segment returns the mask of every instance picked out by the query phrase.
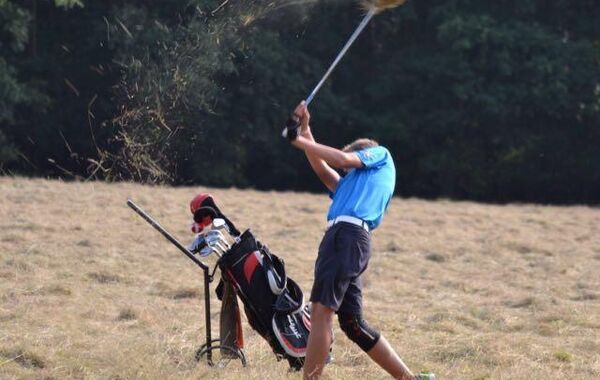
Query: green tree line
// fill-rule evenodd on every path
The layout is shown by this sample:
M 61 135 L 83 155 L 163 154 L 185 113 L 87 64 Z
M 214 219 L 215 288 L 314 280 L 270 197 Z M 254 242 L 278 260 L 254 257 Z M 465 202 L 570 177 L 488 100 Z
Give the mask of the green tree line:
M 364 13 L 356 2 L 343 0 L 266 1 L 262 0 L 110 0 L 99 2 L 70 0 L 0 0 L 0 168 L 4 173 L 116 180 L 317 191 L 323 189 L 302 156 L 280 137 L 281 128 L 291 109 L 316 83 Z M 339 147 L 358 137 L 374 137 L 393 152 L 398 174 L 397 195 L 432 198 L 441 197 L 497 202 L 592 203 L 600 202 L 600 22 L 600 8 L 595 0 L 533 0 L 484 2 L 472 0 L 412 0 L 402 7 L 376 16 L 311 105 L 313 132 L 321 142 Z

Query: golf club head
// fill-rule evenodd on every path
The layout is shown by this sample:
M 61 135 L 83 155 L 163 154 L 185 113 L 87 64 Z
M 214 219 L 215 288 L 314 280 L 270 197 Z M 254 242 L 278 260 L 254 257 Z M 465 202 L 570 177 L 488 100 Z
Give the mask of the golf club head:
M 223 256 L 222 255 L 220 251 L 214 247 L 211 248 L 211 253 L 212 253 L 216 254 L 219 258 Z
M 213 253 L 217 254 L 220 258 L 224 253 L 228 251 L 228 244 L 224 241 L 216 234 L 214 233 L 206 237 L 206 245 L 200 252 L 200 257 L 206 257 Z
M 211 230 L 205 235 L 205 239 L 207 243 L 209 246 L 219 241 L 226 241 L 223 235 L 220 231 L 216 230 Z
M 215 245 L 217 243 L 221 241 L 226 241 L 224 236 L 223 235 L 220 231 L 215 231 L 213 230 L 206 234 L 205 238 L 206 242 L 209 246 Z
M 214 248 L 218 240 L 216 239 L 210 239 L 206 241 L 206 244 L 212 249 Z
M 217 242 L 215 246 L 220 250 L 222 254 L 226 253 L 228 250 L 225 245 L 222 244 L 222 242 Z
M 206 257 L 213 253 L 213 249 L 209 246 L 206 246 L 200 250 L 199 256 L 202 257 Z
M 211 230 L 207 232 L 205 236 L 209 237 L 210 236 L 215 236 L 224 237 L 222 232 L 220 230 L 216 229 L 211 229 Z
M 221 218 L 215 218 L 213 221 L 212 225 L 212 229 L 215 230 L 222 230 L 226 231 L 229 235 L 229 236 L 234 237 L 232 236 L 230 228 L 225 219 Z
M 209 244 L 217 253 L 218 251 L 219 257 L 220 257 L 225 254 L 229 251 L 231 247 L 227 240 L 221 235 L 215 233 L 211 235 L 208 245 Z
M 212 229 L 217 230 L 218 230 L 222 229 L 226 227 L 226 223 L 224 219 L 220 218 L 214 218 L 212 224 Z
M 213 230 L 208 234 L 207 235 L 207 239 L 211 240 L 212 241 L 216 239 L 222 242 L 229 248 L 230 244 L 230 241 L 221 231 L 217 230 Z
M 188 251 L 189 251 L 193 253 L 197 253 L 201 251 L 206 245 L 206 242 L 204 237 L 202 234 L 198 234 L 195 238 L 193 242 L 187 247 Z

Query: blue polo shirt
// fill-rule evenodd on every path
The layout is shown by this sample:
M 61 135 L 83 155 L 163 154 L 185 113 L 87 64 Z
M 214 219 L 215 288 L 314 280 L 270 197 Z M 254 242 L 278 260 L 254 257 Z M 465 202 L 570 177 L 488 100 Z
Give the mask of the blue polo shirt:
M 380 223 L 392 197 L 395 185 L 395 167 L 390 152 L 381 145 L 356 152 L 363 164 L 362 168 L 354 169 L 340 179 L 334 192 L 330 195 L 333 200 L 329 210 L 327 219 L 331 220 L 343 215 L 355 217 L 366 221 L 370 229 L 375 229 Z

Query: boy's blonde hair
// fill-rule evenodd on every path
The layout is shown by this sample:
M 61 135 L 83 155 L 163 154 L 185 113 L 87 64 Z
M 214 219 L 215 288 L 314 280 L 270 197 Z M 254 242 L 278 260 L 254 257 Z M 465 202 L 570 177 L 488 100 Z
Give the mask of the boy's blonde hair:
M 345 146 L 342 150 L 345 152 L 353 152 L 358 151 L 377 146 L 379 145 L 377 141 L 370 139 L 364 138 L 360 138 Z

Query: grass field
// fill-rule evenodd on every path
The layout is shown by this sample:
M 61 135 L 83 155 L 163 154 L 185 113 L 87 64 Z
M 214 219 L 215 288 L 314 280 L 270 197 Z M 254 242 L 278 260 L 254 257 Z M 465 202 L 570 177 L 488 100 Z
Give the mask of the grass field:
M 299 374 L 288 374 L 286 362 L 277 362 L 266 344 L 245 323 L 247 369 L 234 362 L 225 369 L 195 363 L 193 357 L 204 336 L 202 272 L 124 204 L 131 197 L 186 243 L 190 240 L 188 202 L 201 188 L 152 187 L 129 184 L 78 183 L 3 177 L 0 183 L 0 379 L 301 379 Z M 365 275 L 367 320 L 381 329 L 412 369 L 435 371 L 439 379 L 600 379 L 600 210 L 586 207 L 550 207 L 530 205 L 495 206 L 461 202 L 398 199 L 394 200 L 381 228 L 374 233 L 374 249 L 369 269 Z M 251 227 L 263 242 L 285 259 L 289 274 L 309 293 L 316 250 L 323 233 L 328 198 L 324 195 L 211 189 L 222 209 L 240 227 Z M 326 368 L 326 379 L 378 379 L 387 377 L 342 335 L 336 324 L 335 361 Z M 212 296 L 215 323 L 218 319 L 218 301 Z

